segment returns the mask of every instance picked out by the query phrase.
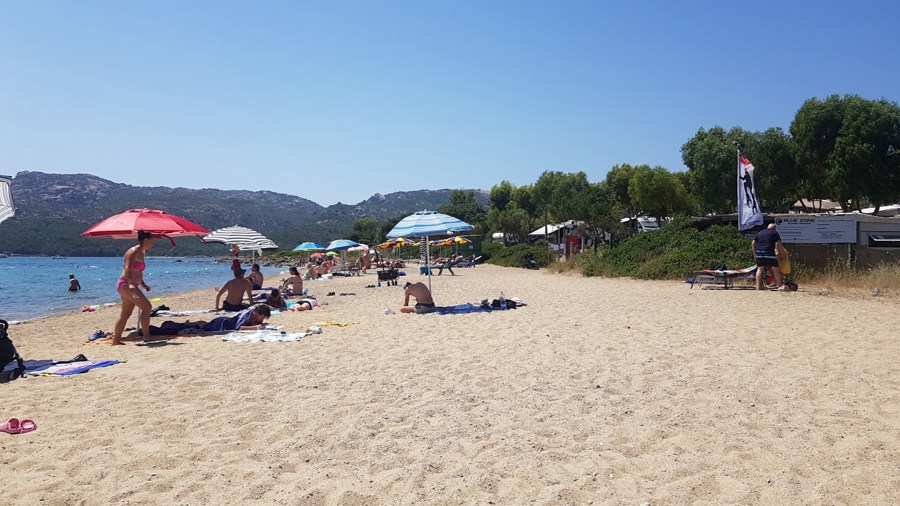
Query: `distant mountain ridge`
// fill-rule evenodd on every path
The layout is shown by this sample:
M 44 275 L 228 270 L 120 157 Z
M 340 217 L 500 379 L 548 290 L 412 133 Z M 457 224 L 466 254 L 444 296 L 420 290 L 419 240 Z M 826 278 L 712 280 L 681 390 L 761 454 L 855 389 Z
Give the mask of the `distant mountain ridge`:
M 409 191 L 375 195 L 355 205 L 339 204 L 326 207 L 301 197 L 268 191 L 257 191 L 152 187 L 139 187 L 114 182 L 89 174 L 58 174 L 24 171 L 14 177 L 11 187 L 17 216 L 0 224 L 0 252 L 22 254 L 103 256 L 121 254 L 124 247 L 122 241 L 84 238 L 80 234 L 102 219 L 129 209 L 142 208 L 160 209 L 186 218 L 211 230 L 234 225 L 252 228 L 271 238 L 283 249 L 289 249 L 304 241 L 327 241 L 350 233 L 354 219 L 374 218 L 380 221 L 400 218 L 418 210 L 433 209 L 449 203 L 452 189 Z M 205 245 L 191 238 L 180 239 L 175 253 L 185 255 L 219 255 L 226 250 L 218 245 Z M 489 191 L 473 190 L 479 201 L 487 205 Z

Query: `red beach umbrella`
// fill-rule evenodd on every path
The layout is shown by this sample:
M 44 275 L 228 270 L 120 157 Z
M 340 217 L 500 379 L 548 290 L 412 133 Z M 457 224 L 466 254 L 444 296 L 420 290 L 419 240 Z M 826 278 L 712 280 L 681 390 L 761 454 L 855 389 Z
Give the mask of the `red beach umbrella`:
M 85 231 L 81 236 L 120 239 L 136 239 L 138 230 L 144 230 L 156 236 L 169 238 L 173 245 L 172 237 L 181 236 L 196 236 L 201 237 L 207 235 L 210 231 L 186 219 L 157 210 L 149 209 L 132 209 L 105 219 Z

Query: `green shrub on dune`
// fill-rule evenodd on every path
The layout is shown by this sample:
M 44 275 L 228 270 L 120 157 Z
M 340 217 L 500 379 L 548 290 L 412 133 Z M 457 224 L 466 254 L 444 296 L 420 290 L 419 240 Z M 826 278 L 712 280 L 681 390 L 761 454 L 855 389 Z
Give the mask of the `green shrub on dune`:
M 687 218 L 677 218 L 673 222 L 657 231 L 639 234 L 630 237 L 611 249 L 604 248 L 597 254 L 590 250 L 577 256 L 576 265 L 585 276 L 624 276 L 642 279 L 674 279 L 683 278 L 698 269 L 714 268 L 723 264 L 732 269 L 742 268 L 754 264 L 749 241 L 740 235 L 734 226 L 713 226 L 701 232 L 694 228 Z
M 482 256 L 485 262 L 495 265 L 510 267 L 523 267 L 525 254 L 529 252 L 533 254 L 538 265 L 543 268 L 547 267 L 548 263 L 548 241 L 541 239 L 532 244 L 518 244 L 505 247 L 499 243 L 483 243 L 482 248 Z

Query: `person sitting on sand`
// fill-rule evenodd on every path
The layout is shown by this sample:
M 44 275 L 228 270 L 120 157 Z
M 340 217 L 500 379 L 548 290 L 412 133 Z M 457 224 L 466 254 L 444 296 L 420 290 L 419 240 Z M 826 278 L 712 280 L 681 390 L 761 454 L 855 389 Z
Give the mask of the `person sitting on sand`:
M 271 309 L 265 304 L 257 304 L 241 311 L 232 316 L 225 316 L 216 318 L 207 323 L 199 322 L 194 323 L 200 325 L 203 331 L 210 332 L 218 332 L 232 330 L 262 330 L 266 328 L 265 320 L 271 316 Z
M 69 278 L 70 280 L 70 286 L 67 291 L 76 292 L 82 289 L 80 283 L 74 275 L 75 274 L 70 274 Z
M 317 307 L 321 307 L 317 300 L 312 298 L 306 298 L 298 300 L 296 304 L 288 308 L 289 311 L 302 311 L 311 310 Z
M 316 262 L 309 261 L 306 267 L 306 271 L 304 274 L 304 279 L 309 280 L 315 279 L 319 277 L 319 274 Z
M 281 287 L 281 293 L 285 295 L 302 295 L 303 291 L 303 278 L 299 273 L 297 267 L 293 266 L 289 268 L 290 277 L 284 280 Z
M 280 310 L 284 310 L 286 307 L 286 302 L 280 293 L 278 289 L 273 288 L 270 294 L 259 296 L 265 298 L 260 300 L 262 302 L 276 309 Z
M 248 278 L 252 284 L 252 290 L 261 290 L 264 281 L 264 277 L 261 273 L 259 264 L 254 263 L 251 268 L 251 273 Z
M 253 303 L 252 288 L 250 281 L 244 278 L 245 271 L 243 268 L 239 268 L 234 271 L 234 279 L 228 281 L 219 291 L 216 297 L 216 310 L 234 311 L 238 311 L 246 309 Z M 221 296 L 227 292 L 226 300 L 220 305 Z M 243 302 L 245 294 L 248 301 L 247 305 Z
M 399 309 L 403 313 L 410 313 L 423 314 L 432 312 L 436 310 L 435 304 L 430 291 L 424 283 L 420 282 L 413 283 L 407 282 L 404 287 L 405 293 L 405 297 L 404 306 Z M 416 302 L 415 306 L 409 306 L 411 296 L 415 298 Z

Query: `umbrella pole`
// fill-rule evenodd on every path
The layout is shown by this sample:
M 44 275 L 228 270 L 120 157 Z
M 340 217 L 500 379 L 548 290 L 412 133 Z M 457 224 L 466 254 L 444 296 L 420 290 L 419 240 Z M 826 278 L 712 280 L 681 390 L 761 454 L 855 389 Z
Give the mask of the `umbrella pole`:
M 431 294 L 432 288 L 432 271 L 430 261 L 430 250 L 429 239 L 427 235 L 425 239 L 426 243 L 426 266 L 428 274 L 428 283 L 429 291 Z M 432 295 L 433 298 L 433 292 Z

